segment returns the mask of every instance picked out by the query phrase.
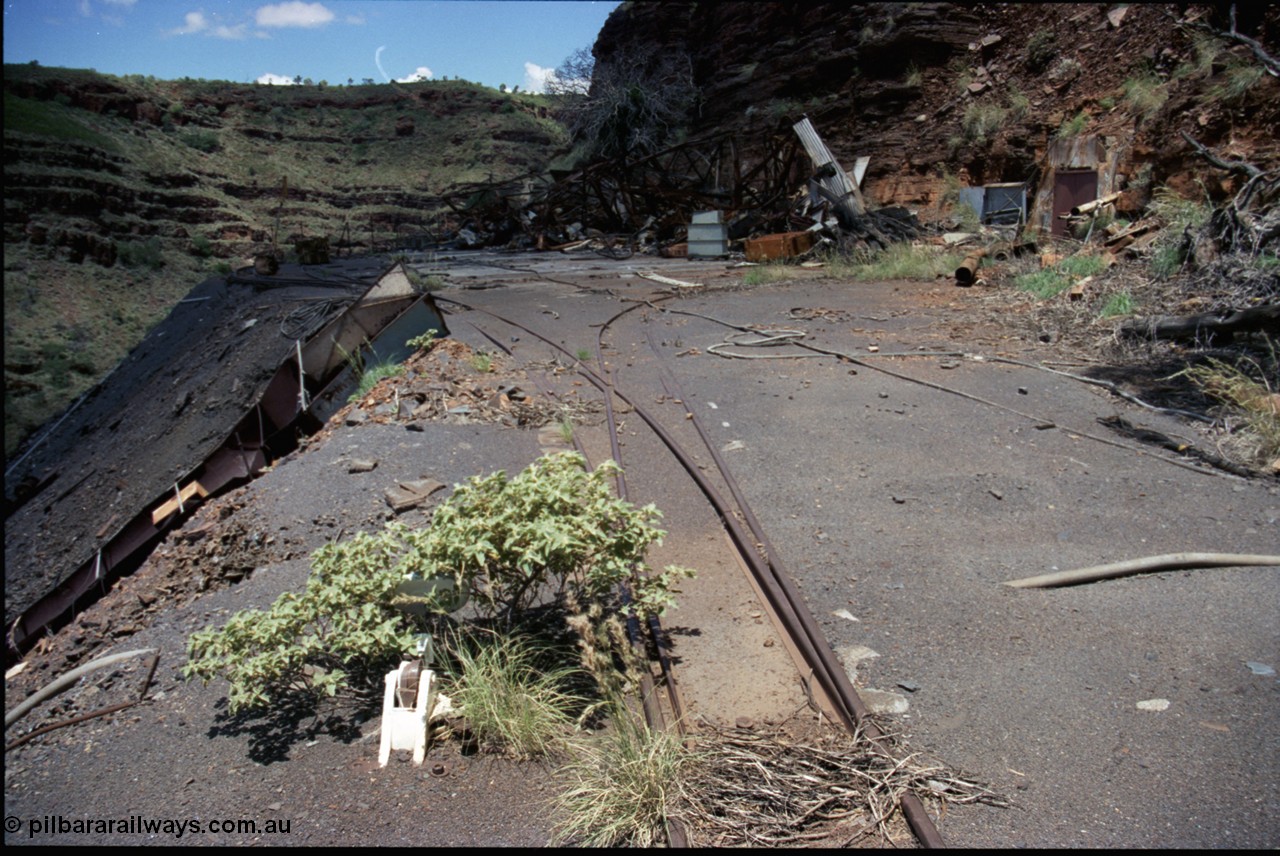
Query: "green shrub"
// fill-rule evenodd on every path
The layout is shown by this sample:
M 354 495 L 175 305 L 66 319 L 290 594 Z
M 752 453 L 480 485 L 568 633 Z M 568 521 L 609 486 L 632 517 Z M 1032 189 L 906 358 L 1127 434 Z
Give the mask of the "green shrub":
M 129 241 L 121 243 L 117 248 L 117 260 L 128 267 L 144 267 L 157 270 L 165 264 L 160 239 L 154 236 L 144 241 Z
M 1036 74 L 1045 70 L 1057 55 L 1056 35 L 1050 30 L 1042 29 L 1035 32 L 1027 43 L 1027 63 L 1029 70 Z
M 640 615 L 659 614 L 673 602 L 675 580 L 693 573 L 675 566 L 656 573 L 643 562 L 644 551 L 664 534 L 653 525 L 661 514 L 652 504 L 638 508 L 611 495 L 609 484 L 618 468 L 611 461 L 589 474 L 580 455 L 565 453 L 541 458 L 510 480 L 503 472 L 470 479 L 436 510 L 429 528 L 414 529 L 393 520 L 378 534 L 361 533 L 348 540 L 326 545 L 312 554 L 312 574 L 302 595 L 286 591 L 269 610 L 244 610 L 233 616 L 223 628 L 198 631 L 189 638 L 186 678 L 227 678 L 231 711 L 263 707 L 287 692 L 306 692 L 322 697 L 341 693 L 368 694 L 380 691 L 382 673 L 414 643 L 414 622 L 407 610 L 443 613 L 459 607 L 464 593 L 480 619 L 503 618 L 508 624 L 538 601 L 559 593 L 577 614 L 570 623 L 596 652 L 606 643 L 617 645 L 618 634 L 600 635 L 596 629 L 617 626 L 603 617 L 602 603 L 617 607 L 619 586 L 630 583 L 633 607 Z M 451 579 L 454 586 L 411 597 L 398 590 L 406 580 Z M 472 655 L 472 662 L 508 664 L 521 660 L 509 651 Z M 599 668 L 599 660 L 588 660 L 603 687 L 618 683 Z
M 218 151 L 220 147 L 220 143 L 216 134 L 209 131 L 192 131 L 183 134 L 180 138 L 185 144 L 193 148 L 206 153 L 212 153 Z
M 212 243 L 209 238 L 203 235 L 196 235 L 192 240 L 192 253 L 198 257 L 203 258 L 207 258 L 212 255 L 213 251 Z
M 445 574 L 453 576 L 458 590 L 466 591 L 481 614 L 510 620 L 552 591 L 571 595 L 579 603 L 612 602 L 620 584 L 631 583 L 632 606 L 640 614 L 660 614 L 673 603 L 675 581 L 693 572 L 672 566 L 659 573 L 644 564 L 644 552 L 665 534 L 655 526 L 662 515 L 653 504 L 637 507 L 613 496 L 608 485 L 619 468 L 610 460 L 588 474 L 582 456 L 568 451 L 540 458 L 512 479 L 501 471 L 460 484 L 450 498 L 438 508 L 428 529 L 401 532 L 409 548 L 400 570 L 415 579 Z
M 433 328 L 427 330 L 419 336 L 411 338 L 406 342 L 406 346 L 414 350 L 430 351 L 437 339 L 438 331 Z
M 312 574 L 302 595 L 285 591 L 268 611 L 252 609 L 237 612 L 223 628 L 197 631 L 188 640 L 188 662 L 183 668 L 184 678 L 200 678 L 206 683 L 220 675 L 230 683 L 228 699 L 231 712 L 263 707 L 288 692 L 304 692 L 331 697 L 352 688 L 350 677 L 359 676 L 366 692 L 378 692 L 380 672 L 401 653 L 410 650 L 414 638 L 404 615 L 389 605 L 402 578 L 393 562 L 401 544 L 390 529 L 374 536 L 363 532 L 346 541 L 328 544 L 312 553 Z

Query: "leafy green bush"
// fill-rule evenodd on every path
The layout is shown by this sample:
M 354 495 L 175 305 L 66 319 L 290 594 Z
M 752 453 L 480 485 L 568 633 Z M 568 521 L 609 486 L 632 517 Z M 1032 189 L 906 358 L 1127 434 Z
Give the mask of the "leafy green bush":
M 185 678 L 199 677 L 206 683 L 220 675 L 231 683 L 228 698 L 231 712 L 262 707 L 286 693 L 300 691 L 330 697 L 351 688 L 350 677 L 359 675 L 366 680 L 358 682 L 374 693 L 381 687 L 380 674 L 401 652 L 410 650 L 414 638 L 404 615 L 389 605 L 402 578 L 394 563 L 401 544 L 390 530 L 376 535 L 361 533 L 346 541 L 327 544 L 312 554 L 312 574 L 302 595 L 285 591 L 269 610 L 244 610 L 235 614 L 223 628 L 197 631 L 188 640 L 189 662 L 182 668 Z
M 128 267 L 144 267 L 156 270 L 165 265 L 160 239 L 156 237 L 151 237 L 144 241 L 129 241 L 121 243 L 117 248 L 117 260 Z
M 287 692 L 308 692 L 318 696 L 379 691 L 381 674 L 413 643 L 414 624 L 399 586 L 407 580 L 453 578 L 454 588 L 416 597 L 417 604 L 437 613 L 452 610 L 465 592 L 480 617 L 512 619 L 544 597 L 557 593 L 592 622 L 572 625 L 598 649 L 604 644 L 592 634 L 603 625 L 601 603 L 616 606 L 619 586 L 630 582 L 633 608 L 642 615 L 657 614 L 673 603 L 674 581 L 693 572 L 673 567 L 655 573 L 643 562 L 644 551 L 664 534 L 652 524 L 661 516 L 652 504 L 638 508 L 611 495 L 608 485 L 618 467 L 611 462 L 587 474 L 581 455 L 566 453 L 541 458 L 510 480 L 502 471 L 469 480 L 437 509 L 429 527 L 417 530 L 393 521 L 375 536 L 363 532 L 346 541 L 326 545 L 312 554 L 312 574 L 302 595 L 286 591 L 269 610 L 244 610 L 233 616 L 223 628 L 198 631 L 189 638 L 186 678 L 227 678 L 231 712 L 264 706 Z M 488 652 L 478 661 L 488 670 L 484 657 L 511 658 L 515 653 Z M 610 676 L 597 673 L 603 685 Z
M 187 145 L 193 148 L 206 153 L 212 153 L 218 151 L 220 147 L 220 143 L 216 134 L 209 131 L 192 131 L 182 135 L 180 139 Z
M 1050 30 L 1043 29 L 1035 32 L 1027 43 L 1027 64 L 1030 71 L 1037 73 L 1044 71 L 1057 55 L 1056 35 Z
M 580 603 L 596 601 L 612 602 L 621 583 L 631 582 L 632 607 L 640 614 L 660 614 L 673 603 L 674 581 L 693 572 L 676 566 L 657 573 L 644 564 L 644 552 L 666 534 L 655 525 L 662 515 L 653 504 L 637 507 L 612 495 L 608 484 L 619 468 L 610 460 L 588 474 L 583 457 L 571 451 L 542 457 L 511 479 L 502 471 L 468 480 L 436 511 L 429 529 L 400 531 L 409 549 L 399 569 L 411 578 L 422 579 L 448 573 L 482 613 L 509 621 L 550 591 L 571 595 Z
M 420 335 L 407 340 L 406 346 L 415 350 L 430 351 L 432 347 L 437 339 L 438 332 L 435 328 L 430 328 Z

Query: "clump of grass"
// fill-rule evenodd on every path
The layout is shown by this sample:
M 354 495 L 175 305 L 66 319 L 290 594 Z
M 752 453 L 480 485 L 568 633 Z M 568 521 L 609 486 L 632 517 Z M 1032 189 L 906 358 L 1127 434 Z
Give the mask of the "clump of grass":
M 591 356 L 590 350 L 586 348 L 579 348 L 576 353 L 577 359 L 581 362 L 585 362 L 589 360 Z
M 526 637 L 477 634 L 460 640 L 449 648 L 452 662 L 447 682 L 450 699 L 465 718 L 472 733 L 482 746 L 522 759 L 544 756 L 561 746 L 573 728 L 579 712 L 587 708 L 587 701 L 569 690 L 580 673 L 576 668 L 556 664 L 556 657 Z
M 966 108 L 961 127 L 966 141 L 981 144 L 985 142 L 998 131 L 1005 121 L 1009 113 L 1008 109 L 990 101 L 972 103 Z
M 561 418 L 557 423 L 560 431 L 561 437 L 566 445 L 572 445 L 574 438 L 574 424 L 571 415 L 567 412 L 562 414 Z
M 1144 119 L 1156 114 L 1168 99 L 1168 89 L 1153 75 L 1147 73 L 1126 79 L 1124 83 L 1124 99 L 1136 115 Z
M 1207 222 L 1212 212 L 1209 204 L 1183 198 L 1168 187 L 1157 188 L 1149 212 L 1166 223 L 1155 243 L 1152 258 L 1152 272 L 1157 278 L 1166 279 L 1178 272 L 1186 261 L 1187 251 L 1183 237 L 1188 231 L 1195 232 Z
M 623 706 L 618 705 L 612 716 L 609 731 L 595 741 L 578 743 L 565 772 L 571 783 L 555 802 L 561 818 L 556 832 L 561 842 L 590 847 L 634 846 L 650 848 L 663 840 L 664 824 L 680 794 L 682 777 L 697 760 L 674 733 L 652 731 Z
M 1106 264 L 1101 257 L 1088 255 L 1074 255 L 1063 259 L 1054 266 L 1018 276 L 1014 280 L 1015 286 L 1042 299 L 1046 299 L 1057 295 L 1082 278 L 1095 275 L 1103 270 Z
M 905 80 L 905 84 L 909 87 L 920 87 L 923 82 L 923 75 L 920 69 L 913 63 L 908 66 Z
M 1085 111 L 1080 111 L 1073 117 L 1064 121 L 1057 131 L 1057 137 L 1061 139 L 1066 139 L 1076 137 L 1083 133 L 1088 124 L 1088 115 Z
M 1261 64 L 1247 62 L 1233 57 L 1224 71 L 1222 81 L 1210 90 L 1209 97 L 1231 103 L 1239 102 L 1266 74 Z
M 893 244 L 865 258 L 834 266 L 833 275 L 841 275 L 860 281 L 931 280 L 940 275 L 950 275 L 963 259 L 955 253 L 941 253 L 932 247 L 902 242 Z
M 1270 370 L 1253 360 L 1245 360 L 1236 365 L 1212 358 L 1204 364 L 1188 368 L 1182 373 L 1207 395 L 1224 406 L 1234 449 L 1245 460 L 1264 466 L 1280 463 L 1280 394 L 1269 379 L 1277 377 L 1277 353 L 1274 343 L 1271 349 Z
M 493 369 L 493 358 L 491 354 L 483 351 L 477 351 L 471 357 L 470 362 L 473 368 L 477 371 L 483 373 L 490 373 Z
M 771 262 L 749 269 L 743 278 L 743 285 L 748 286 L 756 286 L 772 284 L 788 281 L 794 278 L 794 270 L 783 262 Z
M 1115 293 L 1108 297 L 1100 311 L 1101 317 L 1108 318 L 1131 315 L 1135 307 L 1135 302 L 1131 294 L 1127 290 Z
M 1030 101 L 1029 97 L 1016 87 L 1011 87 L 1008 93 L 1008 118 L 1013 121 L 1018 121 L 1025 117 L 1030 108 Z
M 378 382 L 386 378 L 403 375 L 405 371 L 404 365 L 389 360 L 364 367 L 358 371 L 360 379 L 357 389 L 349 398 L 349 402 L 358 401 L 370 392 Z

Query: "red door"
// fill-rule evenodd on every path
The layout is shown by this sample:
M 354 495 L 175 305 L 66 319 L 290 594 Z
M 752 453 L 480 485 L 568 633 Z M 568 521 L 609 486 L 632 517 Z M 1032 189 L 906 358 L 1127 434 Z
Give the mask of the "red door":
M 1060 218 L 1060 214 L 1068 214 L 1072 208 L 1094 200 L 1098 197 L 1098 178 L 1096 170 L 1058 170 L 1055 176 L 1053 204 L 1053 214 L 1051 224 L 1051 235 L 1058 237 L 1068 235 L 1068 221 Z

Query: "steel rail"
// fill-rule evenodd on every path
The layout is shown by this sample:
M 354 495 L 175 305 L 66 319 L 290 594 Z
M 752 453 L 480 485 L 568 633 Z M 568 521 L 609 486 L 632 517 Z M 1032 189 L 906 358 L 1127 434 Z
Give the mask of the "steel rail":
M 873 741 L 880 743 L 885 735 L 872 721 L 843 668 L 835 660 L 835 656 L 772 548 L 723 461 L 703 430 L 699 431 L 738 503 L 744 518 L 753 522 L 752 531 L 746 532 L 727 502 L 665 426 L 637 401 L 586 365 L 579 363 L 578 372 L 606 397 L 615 394 L 632 408 L 678 460 L 718 513 L 731 539 L 759 585 L 769 604 L 792 639 L 841 722 L 852 734 L 861 729 Z M 922 845 L 928 847 L 945 847 L 932 820 L 916 795 L 908 793 L 901 797 L 900 804 L 905 818 Z M 527 326 L 491 311 L 446 298 L 437 299 L 470 311 L 480 312 L 527 333 L 567 356 L 573 357 L 565 348 Z M 686 406 L 686 410 L 697 426 L 697 418 Z M 762 548 L 767 555 L 763 559 L 759 552 Z

